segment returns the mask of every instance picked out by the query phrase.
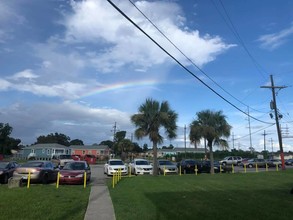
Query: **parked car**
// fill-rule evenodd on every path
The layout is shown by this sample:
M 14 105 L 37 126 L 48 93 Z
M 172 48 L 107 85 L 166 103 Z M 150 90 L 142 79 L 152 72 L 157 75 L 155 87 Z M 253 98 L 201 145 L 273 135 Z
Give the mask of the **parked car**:
M 153 173 L 153 169 L 152 165 L 150 165 L 149 161 L 144 159 L 134 159 L 133 161 L 129 163 L 130 172 L 135 175 L 144 174 L 151 174 Z
M 60 170 L 60 176 L 59 183 L 62 184 L 83 184 L 84 182 L 84 176 L 86 172 L 86 182 L 89 182 L 91 178 L 91 170 L 89 164 L 85 161 L 72 161 L 74 162 L 70 162 L 66 163 L 62 170 Z
M 96 164 L 96 156 L 90 154 L 86 154 L 86 156 L 85 154 L 83 158 L 86 162 L 87 161 L 88 164 Z
M 229 165 L 240 165 L 242 161 L 242 157 L 236 156 L 227 156 L 229 157 L 225 157 L 223 160 L 219 161 L 220 164 L 224 166 Z
M 160 159 L 159 161 L 158 159 L 158 174 L 176 174 L 178 173 L 178 169 L 176 165 L 177 164 L 172 163 L 171 161 L 167 160 Z
M 7 183 L 9 178 L 13 176 L 13 173 L 15 170 L 19 165 L 17 162 L 13 161 L 9 162 L 1 161 L 0 164 L 0 182 L 5 184 Z
M 201 161 L 200 165 L 198 167 L 198 172 L 201 173 L 210 173 L 211 168 L 211 164 L 209 160 L 204 160 L 206 161 Z M 214 173 L 225 172 L 225 166 L 223 167 L 221 167 L 219 162 L 218 161 L 214 161 Z
M 16 168 L 13 174 L 14 179 L 15 178 L 22 178 L 23 181 L 27 181 L 30 172 L 30 178 L 31 182 L 40 182 L 44 184 L 46 184 L 52 181 L 56 181 L 57 177 L 58 170 L 51 161 L 28 161 L 28 162 Z
M 198 169 L 199 167 L 201 163 L 202 162 L 192 159 L 184 159 L 180 161 L 177 165 L 177 166 L 179 170 L 181 166 L 181 173 L 184 174 L 191 173 L 195 173 L 196 166 Z
M 51 161 L 55 164 L 53 165 L 60 167 L 58 168 L 63 168 L 66 163 L 72 161 L 74 161 L 72 157 L 72 155 L 68 154 L 62 154 L 58 155 L 53 155 Z
M 256 163 L 258 167 L 266 167 L 267 161 L 263 159 L 254 158 L 246 161 L 243 161 L 242 164 L 243 168 L 245 166 L 249 168 L 256 167 Z
M 122 174 L 123 175 L 127 175 L 128 173 L 128 168 L 121 159 L 110 159 L 105 163 L 104 168 L 104 173 L 108 175 L 112 175 L 120 170 Z
M 288 159 L 285 161 L 285 165 L 289 165 L 292 166 L 293 164 L 293 159 Z
M 269 168 L 270 167 L 274 167 L 279 166 L 277 167 L 282 167 L 282 163 L 281 160 L 277 159 L 268 159 L 266 162 Z

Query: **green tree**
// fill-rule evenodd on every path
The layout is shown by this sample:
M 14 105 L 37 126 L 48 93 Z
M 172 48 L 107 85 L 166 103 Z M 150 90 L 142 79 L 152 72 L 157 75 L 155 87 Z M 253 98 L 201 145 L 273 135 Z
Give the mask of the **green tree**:
M 146 136 L 148 136 L 150 140 L 153 144 L 153 168 L 154 172 L 152 173 L 156 176 L 158 174 L 157 153 L 157 145 L 163 143 L 163 138 L 160 134 L 160 129 L 164 127 L 166 135 L 170 139 L 175 138 L 176 136 L 177 125 L 176 124 L 178 116 L 174 111 L 170 109 L 169 103 L 166 101 L 160 102 L 150 99 L 146 99 L 145 103 L 141 105 L 138 109 L 139 113 L 132 115 L 131 118 L 132 123 L 136 126 L 135 134 L 136 138 L 140 139 Z
M 214 161 L 213 154 L 213 145 L 217 145 L 225 149 L 229 148 L 226 140 L 221 137 L 229 137 L 230 135 L 231 126 L 227 123 L 226 118 L 222 113 L 222 111 L 218 111 L 204 110 L 196 114 L 197 118 L 191 123 L 190 128 L 190 137 L 189 137 L 191 141 L 198 141 L 202 138 L 206 139 L 210 154 L 211 174 L 215 173 L 212 165 L 213 165 Z
M 84 145 L 83 141 L 78 139 L 73 139 L 75 140 L 71 140 L 69 144 L 70 145 Z
M 7 123 L 0 123 L 0 153 L 5 154 L 11 154 L 11 150 L 14 149 L 18 150 L 17 149 L 19 148 L 19 143 L 20 145 L 21 141 L 20 139 L 15 139 L 11 137 L 10 136 L 12 132 L 13 128 Z
M 62 145 L 69 146 L 70 144 L 70 137 L 65 135 L 61 133 L 60 134 L 56 132 L 55 133 L 55 134 L 52 133 L 46 136 L 42 136 L 44 135 L 38 137 L 37 140 L 36 144 L 47 143 L 57 143 Z

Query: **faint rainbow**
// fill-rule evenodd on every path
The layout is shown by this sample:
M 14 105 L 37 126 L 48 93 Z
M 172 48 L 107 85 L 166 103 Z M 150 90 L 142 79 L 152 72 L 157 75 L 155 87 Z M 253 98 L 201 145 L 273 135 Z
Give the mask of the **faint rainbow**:
M 141 81 L 135 81 L 121 82 L 113 84 L 106 85 L 102 85 L 93 89 L 92 90 L 81 95 L 79 98 L 87 97 L 90 96 L 103 93 L 105 92 L 116 91 L 118 90 L 132 88 L 146 86 L 153 86 L 158 84 L 158 81 L 154 80 L 145 80 Z

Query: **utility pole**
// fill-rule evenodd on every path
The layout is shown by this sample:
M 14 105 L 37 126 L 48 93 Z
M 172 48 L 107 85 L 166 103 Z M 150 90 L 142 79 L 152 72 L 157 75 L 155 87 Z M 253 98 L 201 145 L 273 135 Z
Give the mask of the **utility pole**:
M 286 170 L 285 169 L 284 152 L 283 151 L 282 136 L 281 131 L 279 123 L 279 116 L 277 107 L 276 98 L 275 89 L 282 89 L 287 87 L 285 86 L 275 86 L 274 84 L 273 77 L 274 76 L 270 75 L 271 82 L 271 86 L 261 86 L 261 88 L 268 88 L 272 90 L 272 93 L 273 99 L 271 103 L 271 108 L 274 110 L 275 116 L 276 125 L 278 137 L 280 150 L 280 154 L 282 163 L 282 170 Z
M 252 148 L 252 143 L 251 130 L 250 120 L 249 107 L 248 108 L 248 119 L 249 129 L 250 143 L 250 148 Z
M 264 151 L 266 151 L 266 138 L 265 138 L 267 134 L 265 130 L 264 129 L 264 133 L 262 134 L 264 137 Z
M 112 132 L 113 130 L 113 141 L 115 144 L 116 138 L 116 132 L 117 126 L 115 121 L 113 128 Z
M 184 127 L 184 139 L 185 153 L 185 160 L 186 158 L 186 124 Z

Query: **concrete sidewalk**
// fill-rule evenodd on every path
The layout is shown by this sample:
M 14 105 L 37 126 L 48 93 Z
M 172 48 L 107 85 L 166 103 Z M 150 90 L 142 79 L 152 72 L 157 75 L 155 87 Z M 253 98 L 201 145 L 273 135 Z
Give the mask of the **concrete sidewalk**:
M 103 169 L 102 167 L 98 165 L 93 165 L 91 170 L 93 179 L 92 177 L 91 189 L 88 206 L 86 212 L 84 220 L 115 220 L 115 214 L 114 209 L 108 188 L 106 185 L 106 181 L 105 177 L 103 173 Z

